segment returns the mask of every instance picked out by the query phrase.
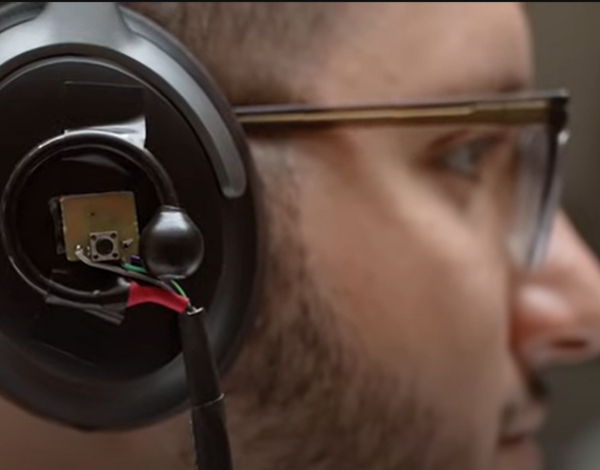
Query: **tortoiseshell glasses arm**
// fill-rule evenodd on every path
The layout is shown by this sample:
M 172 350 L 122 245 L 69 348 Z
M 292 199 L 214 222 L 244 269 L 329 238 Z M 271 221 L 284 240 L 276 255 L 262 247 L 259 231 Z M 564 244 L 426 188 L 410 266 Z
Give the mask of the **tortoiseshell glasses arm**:
M 566 119 L 564 111 L 568 100 L 568 95 L 562 91 L 545 93 L 513 95 L 489 98 L 422 103 L 326 107 L 299 105 L 279 105 L 245 106 L 234 108 L 235 113 L 240 123 L 247 129 L 261 128 L 275 126 L 302 126 L 320 124 L 324 125 L 341 124 L 389 124 L 393 123 L 407 125 L 432 124 L 521 124 L 549 122 L 561 127 Z

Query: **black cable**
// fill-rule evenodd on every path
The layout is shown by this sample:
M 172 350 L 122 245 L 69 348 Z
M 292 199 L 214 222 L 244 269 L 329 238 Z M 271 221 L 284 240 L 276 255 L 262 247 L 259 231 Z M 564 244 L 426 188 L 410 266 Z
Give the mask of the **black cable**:
M 6 253 L 13 266 L 25 281 L 40 294 L 56 300 L 63 299 L 67 302 L 85 305 L 117 304 L 127 298 L 127 284 L 121 284 L 110 290 L 92 292 L 73 289 L 53 281 L 42 274 L 25 254 L 17 234 L 17 207 L 27 180 L 41 165 L 54 158 L 60 158 L 67 152 L 97 150 L 105 151 L 128 160 L 138 166 L 147 174 L 155 188 L 161 205 L 168 206 L 179 206 L 178 197 L 171 180 L 162 166 L 152 154 L 121 137 L 108 132 L 95 130 L 83 130 L 66 133 L 45 142 L 34 149 L 18 162 L 6 185 L 0 205 L 0 233 Z
M 180 327 L 182 347 L 190 398 L 190 405 L 191 421 L 196 457 L 196 469 L 201 470 L 232 470 L 233 467 L 224 411 L 224 396 L 220 390 L 217 369 L 214 363 L 205 324 L 203 308 L 186 312 L 180 316 Z

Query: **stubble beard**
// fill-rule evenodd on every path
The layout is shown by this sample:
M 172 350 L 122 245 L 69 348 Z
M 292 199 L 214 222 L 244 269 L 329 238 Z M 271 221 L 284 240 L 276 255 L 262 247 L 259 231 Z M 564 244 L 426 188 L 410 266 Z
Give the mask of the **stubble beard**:
M 298 193 L 290 183 L 269 197 L 268 187 L 263 193 L 271 203 L 266 220 L 269 241 L 258 317 L 233 368 L 224 380 L 227 403 L 228 424 L 236 470 L 483 470 L 475 462 L 477 454 L 471 434 L 458 432 L 442 415 L 443 404 L 430 402 L 415 390 L 419 367 L 414 363 L 399 367 L 404 373 L 402 379 L 392 375 L 365 357 L 356 336 L 343 323 L 344 316 L 336 311 L 335 300 L 312 281 L 309 258 L 298 233 Z

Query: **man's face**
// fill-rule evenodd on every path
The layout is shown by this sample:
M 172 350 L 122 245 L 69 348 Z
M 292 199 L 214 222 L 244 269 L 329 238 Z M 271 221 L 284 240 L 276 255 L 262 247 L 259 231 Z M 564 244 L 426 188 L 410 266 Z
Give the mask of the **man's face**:
M 268 186 L 265 195 L 270 205 L 271 244 L 263 302 L 258 323 L 233 371 L 226 379 L 233 446 L 238 468 L 425 470 L 524 470 L 536 468 L 538 458 L 531 438 L 541 425 L 543 412 L 536 380 L 541 368 L 559 361 L 586 358 L 597 351 L 600 328 L 600 275 L 595 262 L 562 216 L 557 216 L 547 259 L 537 272 L 519 271 L 510 260 L 505 243 L 506 214 L 502 203 L 502 164 L 476 160 L 468 171 L 432 163 L 437 143 L 453 139 L 458 129 L 428 130 L 349 128 L 289 135 L 286 147 L 291 168 L 288 182 Z M 509 92 L 527 86 L 531 75 L 528 35 L 522 9 L 514 4 L 387 4 L 356 7 L 352 34 L 346 33 L 319 78 L 320 101 L 328 103 L 372 102 Z M 268 143 L 254 138 L 255 154 L 268 153 Z

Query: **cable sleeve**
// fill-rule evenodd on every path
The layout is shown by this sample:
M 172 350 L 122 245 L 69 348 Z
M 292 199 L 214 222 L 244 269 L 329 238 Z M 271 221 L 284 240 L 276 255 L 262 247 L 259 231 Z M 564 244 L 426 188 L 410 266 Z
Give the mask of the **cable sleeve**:
M 182 296 L 172 292 L 152 286 L 143 286 L 131 280 L 126 306 L 129 308 L 144 303 L 152 303 L 161 305 L 178 313 L 183 313 L 186 309 L 189 303 L 188 299 Z

